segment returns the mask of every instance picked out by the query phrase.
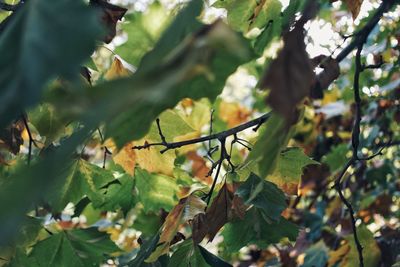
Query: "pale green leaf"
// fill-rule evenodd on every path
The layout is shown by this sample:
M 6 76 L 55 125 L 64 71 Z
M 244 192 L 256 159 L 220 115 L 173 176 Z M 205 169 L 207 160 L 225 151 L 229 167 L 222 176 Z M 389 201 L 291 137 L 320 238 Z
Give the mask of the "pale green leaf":
M 139 201 L 143 204 L 145 212 L 152 211 L 158 211 L 162 208 L 166 210 L 171 210 L 178 201 L 176 195 L 179 189 L 174 178 L 159 174 L 152 174 L 140 168 L 135 168 L 135 185 L 138 191 L 138 195 Z

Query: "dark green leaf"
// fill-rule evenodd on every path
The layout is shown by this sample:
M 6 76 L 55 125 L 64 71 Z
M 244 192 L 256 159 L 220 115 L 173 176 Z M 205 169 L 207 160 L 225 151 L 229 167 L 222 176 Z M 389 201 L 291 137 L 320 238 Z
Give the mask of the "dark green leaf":
M 312 267 L 325 266 L 328 260 L 328 252 L 329 250 L 323 242 L 324 241 L 320 241 L 312 246 L 306 250 L 305 254 L 304 263 L 300 266 L 303 267 Z
M 259 210 L 253 207 L 246 214 L 245 218 L 242 220 L 236 220 L 230 223 L 226 224 L 222 233 L 224 240 L 224 244 L 228 251 L 234 252 L 239 250 L 243 247 L 251 244 L 255 244 L 261 248 L 265 248 L 271 244 L 278 243 L 281 239 L 286 238 L 293 241 L 296 240 L 298 232 L 298 227 L 292 223 L 283 218 L 280 219 L 278 223 L 268 223 L 264 218 Z
M 66 179 L 60 182 L 56 189 L 52 192 L 54 200 L 52 204 L 53 209 L 57 211 L 61 210 L 70 202 L 77 204 L 86 194 L 96 208 L 100 206 L 105 202 L 106 196 L 99 189 L 114 179 L 113 173 L 109 171 L 81 159 L 79 159 L 71 165 L 67 172 Z
M 78 266 L 97 266 L 104 260 L 108 258 L 111 253 L 119 251 L 118 247 L 110 240 L 108 235 L 100 232 L 94 228 L 89 228 L 84 230 L 74 230 L 67 232 L 63 232 L 55 234 L 44 240 L 37 243 L 29 257 L 30 258 L 36 259 L 40 266 L 61 266 Z
M 201 254 L 207 263 L 212 267 L 232 267 L 232 265 L 226 262 L 222 259 L 211 253 L 207 250 L 201 246 L 199 245 L 198 247 Z
M 137 255 L 128 265 L 130 267 L 138 267 L 145 266 L 146 263 L 144 262 L 146 258 L 148 258 L 155 249 L 156 249 L 160 236 L 159 234 L 158 234 L 154 236 L 149 240 L 144 242 L 141 246 L 139 251 Z
M 168 267 L 185 267 L 189 266 L 196 267 L 209 267 L 210 265 L 208 264 L 200 251 L 198 246 L 194 244 L 192 240 L 188 239 L 181 243 L 176 251 L 175 251 L 170 260 Z
M 125 214 L 134 206 L 135 200 L 133 195 L 134 179 L 130 175 L 126 174 L 119 178 L 118 179 L 118 183 L 113 183 L 105 189 L 105 199 L 103 204 L 99 208 L 103 210 L 115 211 L 119 206 Z
M 61 0 L 57 1 L 35 0 L 26 2 L 15 15 L 0 36 L 0 49 L 2 56 L 0 62 L 0 68 L 3 72 L 0 76 L 0 126 L 2 127 L 14 117 L 20 116 L 22 109 L 38 102 L 40 98 L 42 89 L 47 82 L 58 75 L 67 76 L 79 73 L 79 66 L 93 51 L 96 37 L 99 36 L 99 28 L 96 13 L 81 1 Z
M 237 189 L 236 194 L 244 200 L 246 205 L 253 205 L 258 208 L 266 220 L 270 222 L 277 222 L 280 220 L 282 212 L 287 206 L 284 193 L 274 184 L 263 179 L 262 179 L 253 173 L 252 172 L 245 182 Z

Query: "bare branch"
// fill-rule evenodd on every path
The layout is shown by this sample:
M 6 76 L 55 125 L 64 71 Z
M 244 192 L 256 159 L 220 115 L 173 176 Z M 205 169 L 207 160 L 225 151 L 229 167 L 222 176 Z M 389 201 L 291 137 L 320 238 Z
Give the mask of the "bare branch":
M 146 143 L 140 146 L 135 146 L 131 149 L 145 149 L 154 146 L 164 146 L 165 148 L 159 152 L 164 153 L 171 149 L 180 148 L 180 147 L 189 145 L 203 142 L 216 139 L 221 140 L 225 139 L 230 136 L 247 129 L 256 126 L 258 127 L 267 121 L 270 116 L 270 113 L 267 113 L 255 119 L 230 129 L 218 133 L 205 136 L 198 138 L 177 142 L 173 142 L 169 143 L 165 141 L 165 136 L 164 138 L 160 135 L 163 142 L 150 143 Z

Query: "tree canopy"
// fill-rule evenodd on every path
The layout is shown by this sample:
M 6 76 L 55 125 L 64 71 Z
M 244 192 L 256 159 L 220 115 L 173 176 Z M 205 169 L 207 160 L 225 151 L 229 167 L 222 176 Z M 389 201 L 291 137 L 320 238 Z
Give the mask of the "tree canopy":
M 0 0 L 0 266 L 18 267 L 67 266 L 192 266 L 278 266 L 379 267 L 400 266 L 400 123 L 400 0 L 258 0 L 122 1 L 92 0 L 86 1 Z

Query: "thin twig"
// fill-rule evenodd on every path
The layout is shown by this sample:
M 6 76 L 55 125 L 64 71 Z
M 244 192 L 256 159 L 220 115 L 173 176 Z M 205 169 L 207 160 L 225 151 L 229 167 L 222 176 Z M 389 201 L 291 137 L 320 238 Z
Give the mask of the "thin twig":
M 178 148 L 189 145 L 203 142 L 216 139 L 221 140 L 252 127 L 261 125 L 267 121 L 270 116 L 270 113 L 267 113 L 253 120 L 247 122 L 236 127 L 218 133 L 205 136 L 198 138 L 177 142 L 173 142 L 169 143 L 165 141 L 165 137 L 161 136 L 162 142 L 152 143 L 146 143 L 140 146 L 135 146 L 131 149 L 145 149 L 154 146 L 164 146 L 165 148 L 159 152 L 164 154 L 167 150 Z
M 353 157 L 358 160 L 358 156 L 359 136 L 361 131 L 360 127 L 361 119 L 361 101 L 359 84 L 360 72 L 362 71 L 361 66 L 361 53 L 363 46 L 364 43 L 362 43 L 358 45 L 355 59 L 355 68 L 354 79 L 353 84 L 354 98 L 356 109 L 353 129 L 352 134 L 352 139 Z
M 22 114 L 22 116 L 23 122 L 28 134 L 29 140 L 28 151 L 28 155 L 27 164 L 30 165 L 32 153 L 32 145 L 35 144 L 33 145 L 37 146 L 34 140 L 28 124 L 27 118 L 26 114 Z

